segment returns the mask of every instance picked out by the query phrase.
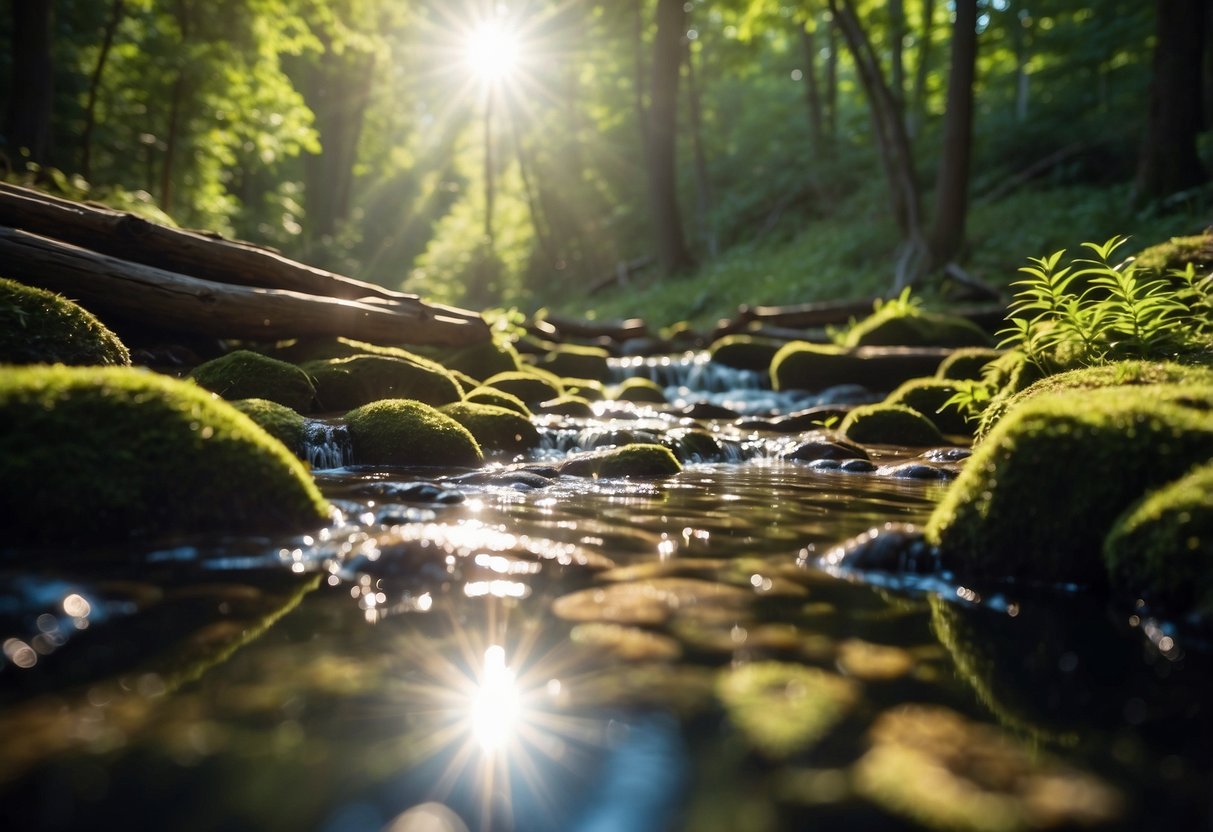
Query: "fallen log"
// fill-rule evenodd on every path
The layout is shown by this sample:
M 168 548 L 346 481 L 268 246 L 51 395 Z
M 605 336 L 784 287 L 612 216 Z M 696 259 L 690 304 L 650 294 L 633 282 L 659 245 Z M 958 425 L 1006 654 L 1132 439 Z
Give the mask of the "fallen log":
M 448 314 L 445 308 L 417 302 L 409 305 L 361 301 L 311 295 L 295 291 L 234 285 L 205 280 L 121 259 L 20 230 L 0 227 L 0 259 L 4 275 L 20 282 L 62 293 L 103 317 L 107 314 L 212 337 L 265 340 L 299 337 L 346 336 L 374 342 L 461 346 L 486 341 L 491 335 L 483 319 Z
M 0 224 L 58 240 L 113 257 L 179 274 L 221 283 L 289 290 L 306 294 L 351 300 L 373 299 L 406 309 L 420 310 L 428 306 L 415 295 L 395 291 L 293 261 L 268 248 L 208 234 L 159 225 L 132 214 L 93 204 L 77 203 L 30 189 L 0 182 Z M 480 319 L 478 313 L 441 306 L 444 316 L 471 321 Z
M 532 326 L 536 333 L 552 340 L 562 340 L 570 338 L 607 338 L 619 342 L 635 338 L 645 337 L 649 334 L 645 321 L 635 318 L 618 321 L 596 321 L 559 316 L 547 312 L 543 318 L 533 321 Z

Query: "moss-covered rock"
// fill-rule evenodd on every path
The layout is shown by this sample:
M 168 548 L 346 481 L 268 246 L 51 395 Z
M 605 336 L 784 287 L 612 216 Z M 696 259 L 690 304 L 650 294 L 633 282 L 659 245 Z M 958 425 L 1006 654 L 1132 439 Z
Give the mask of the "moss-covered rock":
M 1213 267 L 1213 233 L 1207 232 L 1199 235 L 1183 237 L 1174 237 L 1165 242 L 1147 248 L 1136 255 L 1135 261 L 1138 268 L 1158 274 L 1185 268 L 1189 264 L 1195 265 L 1199 273 Z
M 933 375 L 948 351 L 942 348 L 862 347 L 856 349 L 794 341 L 781 348 L 772 360 L 770 368 L 772 386 L 777 390 L 801 389 L 815 391 L 842 384 L 859 384 L 871 390 L 890 390 L 908 379 Z
M 479 465 L 483 459 L 481 450 L 472 434 L 457 421 L 420 401 L 397 399 L 375 401 L 351 411 L 345 416 L 349 429 L 354 459 L 358 464 L 381 464 L 423 466 L 449 466 L 470 467 Z
M 242 399 L 264 399 L 301 412 L 310 411 L 315 394 L 315 389 L 308 375 L 297 366 L 247 350 L 237 350 L 199 365 L 189 375 L 196 383 L 230 401 Z
M 1104 543 L 1103 552 L 1112 585 L 1137 597 L 1144 597 L 1158 610 L 1181 615 L 1194 612 L 1206 618 L 1213 616 L 1213 461 L 1195 468 L 1183 478 L 1159 488 L 1131 507 L 1116 521 Z
M 668 448 L 655 444 L 634 443 L 583 454 L 570 458 L 559 466 L 560 473 L 575 476 L 599 478 L 662 478 L 678 473 L 683 467 Z
M 876 404 L 857 407 L 850 411 L 839 426 L 839 432 L 850 440 L 861 443 L 894 444 L 912 446 L 929 446 L 945 444 L 945 440 L 934 423 L 917 411 L 907 406 L 899 404 Z
M 1038 378 L 1014 393 L 1009 384 L 1004 393 L 994 398 L 982 413 L 977 432 L 977 437 L 983 437 L 1013 408 L 1040 395 L 1076 390 L 1090 390 L 1110 387 L 1164 384 L 1184 384 L 1213 385 L 1213 369 L 1207 367 L 1183 365 L 1167 362 L 1126 361 L 1074 370 Z
M 591 402 L 583 397 L 568 394 L 539 404 L 539 412 L 546 414 L 568 416 L 576 418 L 591 418 L 594 414 Z
M 507 341 L 493 339 L 493 340 L 441 353 L 437 356 L 437 360 L 445 367 L 465 373 L 475 379 L 483 381 L 499 373 L 512 372 L 520 369 L 519 356 L 513 345 Z
M 317 403 L 322 411 L 341 411 L 383 399 L 406 398 L 437 406 L 460 400 L 462 396 L 462 388 L 449 373 L 431 362 L 419 362 L 397 357 L 360 354 L 347 357 L 305 363 L 302 367 L 315 381 Z
M 556 381 L 533 372 L 512 371 L 496 374 L 485 380 L 484 386 L 501 390 L 518 398 L 529 407 L 533 407 L 544 401 L 556 398 L 565 392 L 558 379 Z
M 483 450 L 516 453 L 536 447 L 539 443 L 539 435 L 535 426 L 525 417 L 513 410 L 486 404 L 464 401 L 445 405 L 438 410 L 455 420 L 469 431 Z
M 786 341 L 778 339 L 742 334 L 733 334 L 718 339 L 708 348 L 712 361 L 728 367 L 757 371 L 767 371 L 776 353 L 785 345 Z
M 267 532 L 305 529 L 323 523 L 330 511 L 300 461 L 242 413 L 195 385 L 144 371 L 121 368 L 32 367 L 0 370 L 0 489 L 6 496 L 6 533 L 12 539 L 35 543 L 77 540 L 96 542 L 181 533 Z
M 56 294 L 0 277 L 0 364 L 29 364 L 106 365 L 125 366 L 130 364 L 129 352 L 119 339 L 93 315 L 73 302 Z
M 987 364 L 1000 358 L 1005 353 L 996 349 L 981 347 L 968 347 L 954 350 L 939 366 L 936 373 L 937 378 L 952 380 L 966 380 L 979 381 L 985 378 L 985 369 Z
M 611 398 L 620 401 L 627 401 L 635 403 L 654 403 L 663 404 L 667 401 L 663 389 L 655 382 L 649 379 L 640 377 L 630 377 L 611 389 Z
M 272 436 L 297 455 L 301 454 L 304 448 L 307 431 L 305 419 L 291 408 L 270 400 L 253 398 L 230 402 L 233 407 L 246 415 Z
M 1171 481 L 1213 453 L 1213 386 L 1158 385 L 1073 391 L 1037 396 L 1009 412 L 977 449 L 933 513 L 926 527 L 927 541 L 942 548 L 945 565 L 962 575 L 1010 577 L 1056 583 L 1104 584 L 1106 576 L 1100 552 L 1110 522 L 1149 489 Z
M 971 435 L 974 427 L 956 405 L 945 404 L 958 390 L 957 386 L 950 381 L 935 378 L 913 379 L 902 384 L 886 397 L 884 404 L 900 404 L 911 408 L 931 421 L 941 433 L 957 435 Z
M 475 403 L 486 404 L 511 410 L 529 419 L 533 414 L 526 404 L 516 396 L 494 387 L 479 386 L 467 392 L 465 396 L 465 401 Z
M 847 347 L 866 346 L 930 346 L 951 347 L 992 346 L 992 340 L 986 332 L 966 318 L 949 314 L 930 312 L 900 304 L 887 304 L 866 318 L 859 322 L 846 333 L 843 343 Z
M 588 379 L 573 377 L 565 377 L 562 381 L 566 394 L 583 398 L 592 402 L 604 400 L 606 396 L 606 389 L 602 382 L 595 379 Z
M 605 349 L 600 347 L 571 344 L 561 344 L 544 355 L 538 365 L 558 375 L 603 381 L 609 377 L 610 371 L 608 364 L 610 353 Z

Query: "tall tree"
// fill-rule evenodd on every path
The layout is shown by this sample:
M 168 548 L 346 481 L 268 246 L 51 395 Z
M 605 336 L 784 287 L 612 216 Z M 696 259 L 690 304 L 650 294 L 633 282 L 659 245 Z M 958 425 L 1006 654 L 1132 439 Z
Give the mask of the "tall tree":
M 11 6 L 14 37 L 12 57 L 12 87 L 7 118 L 8 145 L 13 154 L 28 153 L 32 161 L 45 161 L 50 146 L 53 105 L 53 82 L 51 48 L 51 38 L 53 0 L 13 0 Z
M 96 121 L 96 109 L 106 66 L 118 27 L 123 17 L 125 0 L 113 0 L 105 27 L 101 47 L 90 78 L 85 109 L 85 123 L 81 137 L 80 173 L 86 180 L 91 178 L 92 139 Z

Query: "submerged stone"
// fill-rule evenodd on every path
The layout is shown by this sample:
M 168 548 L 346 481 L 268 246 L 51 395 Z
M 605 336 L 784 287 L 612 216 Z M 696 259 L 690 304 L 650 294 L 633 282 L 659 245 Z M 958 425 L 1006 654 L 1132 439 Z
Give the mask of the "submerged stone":
M 674 475 L 682 470 L 681 464 L 669 449 L 661 445 L 633 443 L 577 455 L 567 460 L 559 466 L 560 473 L 565 475 L 608 479 L 613 478 L 662 478 Z
M 468 430 L 484 450 L 518 453 L 535 447 L 539 444 L 539 433 L 530 420 L 514 411 L 488 404 L 464 401 L 449 404 L 439 408 L 440 412 L 452 418 Z
M 897 404 L 878 404 L 856 407 L 850 411 L 839 427 L 839 432 L 852 441 L 864 443 L 889 444 L 920 446 L 942 445 L 946 442 L 936 425 L 917 411 L 905 405 Z
M 315 394 L 315 389 L 308 375 L 297 366 L 247 350 L 236 350 L 225 355 L 199 365 L 189 375 L 196 383 L 230 401 L 245 399 L 261 399 L 277 403 L 298 412 L 310 411 Z
M 0 364 L 47 364 L 128 366 L 131 362 L 129 352 L 117 336 L 92 314 L 77 304 L 57 294 L 0 277 Z
M 594 652 L 629 661 L 675 661 L 681 657 L 682 649 L 675 639 L 642 628 L 603 622 L 590 622 L 575 626 L 569 634 L 570 642 L 577 646 Z
M 1162 385 L 1146 387 L 1124 387 L 1040 395 L 1016 407 L 982 442 L 933 513 L 926 527 L 928 541 L 942 548 L 945 564 L 959 574 L 1100 585 L 1106 582 L 1100 550 L 1112 520 L 1147 492 L 1184 474 L 1195 461 L 1213 456 L 1213 387 Z
M 462 388 L 448 373 L 429 362 L 422 363 L 397 357 L 367 354 L 306 363 L 301 367 L 315 380 L 317 400 L 322 411 L 346 410 L 384 399 L 410 399 L 437 406 L 460 400 L 462 396 Z
M 874 643 L 855 638 L 841 640 L 837 646 L 838 657 L 837 662 L 840 670 L 847 675 L 869 682 L 891 681 L 906 676 L 913 670 L 915 663 L 913 655 L 908 651 L 899 647 Z
M 197 386 L 148 372 L 121 368 L 34 367 L 0 370 L 0 489 L 6 496 L 6 532 L 16 539 L 33 543 L 71 540 L 97 542 L 180 533 L 230 533 L 304 530 L 324 523 L 330 511 L 301 462 L 242 413 Z
M 365 405 L 346 414 L 355 462 L 365 464 L 475 467 L 483 461 L 481 450 L 472 434 L 455 420 L 423 402 L 399 399 L 388 399 Z
M 574 592 L 553 601 L 552 610 L 556 616 L 568 621 L 600 621 L 609 623 L 654 626 L 665 624 L 683 608 L 701 605 L 720 607 L 735 616 L 738 611 L 746 609 L 755 597 L 753 593 L 742 588 L 696 578 L 661 577 L 631 582 L 619 582 Z
M 868 459 L 868 454 L 862 447 L 848 440 L 840 434 L 825 430 L 809 431 L 799 438 L 796 445 L 781 455 L 783 459 L 797 461 Z
M 291 408 L 274 401 L 256 398 L 249 398 L 230 402 L 233 407 L 246 415 L 272 436 L 298 456 L 303 452 L 307 433 L 306 420 Z

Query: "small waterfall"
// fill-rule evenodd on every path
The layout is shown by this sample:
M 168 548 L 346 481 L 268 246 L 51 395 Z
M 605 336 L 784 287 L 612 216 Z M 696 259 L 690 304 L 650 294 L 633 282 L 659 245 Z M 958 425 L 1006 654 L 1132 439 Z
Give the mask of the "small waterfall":
M 702 393 L 721 393 L 745 390 L 760 390 L 769 388 L 767 373 L 728 367 L 711 360 L 711 354 L 706 351 L 689 351 L 681 355 L 669 355 L 612 359 L 608 362 L 612 372 L 611 383 L 618 383 L 627 378 L 639 376 L 647 378 L 665 388 L 685 389 Z
M 323 470 L 340 468 L 350 464 L 352 458 L 351 443 L 347 427 L 343 425 L 333 425 L 325 422 L 308 420 L 304 445 L 304 458 L 313 470 Z

